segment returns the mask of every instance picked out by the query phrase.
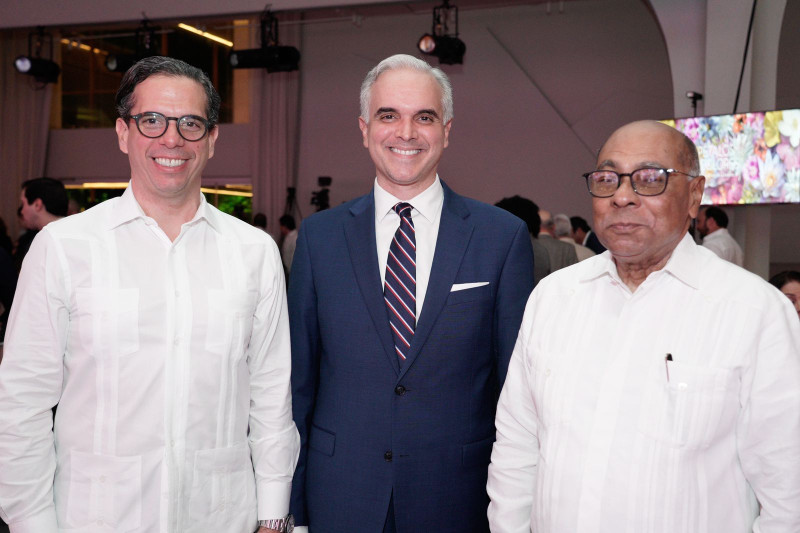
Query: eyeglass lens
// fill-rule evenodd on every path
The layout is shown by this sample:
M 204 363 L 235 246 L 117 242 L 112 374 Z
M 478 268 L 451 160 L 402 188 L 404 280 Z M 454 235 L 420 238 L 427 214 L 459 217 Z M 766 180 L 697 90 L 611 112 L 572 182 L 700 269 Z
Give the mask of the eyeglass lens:
M 664 169 L 654 168 L 643 168 L 635 171 L 630 175 L 631 183 L 635 192 L 641 195 L 657 195 L 662 193 L 665 189 L 667 181 L 667 173 Z M 611 171 L 595 171 L 588 175 L 588 181 L 590 192 L 594 195 L 600 197 L 609 197 L 613 195 L 619 187 L 621 178 L 618 173 Z
M 168 127 L 169 120 L 176 120 L 180 134 L 185 139 L 190 141 L 199 140 L 205 135 L 206 127 L 203 122 L 192 116 L 185 116 L 178 119 L 169 119 L 165 116 L 159 113 L 153 112 L 147 112 L 141 114 L 137 122 L 137 126 L 143 135 L 152 138 L 159 137 L 165 133 Z

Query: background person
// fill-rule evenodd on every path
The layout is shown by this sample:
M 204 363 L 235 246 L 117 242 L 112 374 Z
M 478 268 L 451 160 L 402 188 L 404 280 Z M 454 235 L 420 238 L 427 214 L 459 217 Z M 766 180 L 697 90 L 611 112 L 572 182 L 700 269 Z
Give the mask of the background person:
M 788 297 L 800 316 L 800 272 L 796 271 L 783 271 L 770 278 L 769 282 L 780 290 L 784 294 Z
M 603 253 L 606 249 L 591 229 L 586 220 L 579 216 L 571 216 L 570 220 L 573 232 L 573 239 L 578 243 L 587 247 L 597 254 Z
M 526 223 L 531 239 L 531 243 L 534 259 L 534 286 L 542 279 L 551 272 L 550 261 L 549 254 L 545 246 L 540 243 L 538 237 L 541 225 L 541 220 L 538 213 L 538 206 L 531 200 L 516 195 L 501 200 L 494 205 L 515 215 Z
M 550 259 L 551 272 L 554 272 L 578 262 L 577 252 L 571 244 L 563 242 L 556 238 L 555 231 L 555 225 L 551 213 L 546 210 L 540 209 L 539 214 L 541 221 L 541 228 L 538 237 L 540 243 L 547 249 Z
M 572 228 L 569 217 L 565 214 L 556 214 L 553 218 L 555 235 L 558 239 L 574 246 L 579 262 L 597 254 L 587 247 L 577 243 L 572 237 Z
M 711 250 L 720 257 L 741 267 L 743 266 L 743 252 L 740 246 L 730 234 L 727 229 L 728 223 L 728 215 L 720 208 L 715 206 L 711 206 L 706 208 L 702 208 L 699 213 L 697 219 L 697 227 L 698 231 L 702 237 L 702 245 Z

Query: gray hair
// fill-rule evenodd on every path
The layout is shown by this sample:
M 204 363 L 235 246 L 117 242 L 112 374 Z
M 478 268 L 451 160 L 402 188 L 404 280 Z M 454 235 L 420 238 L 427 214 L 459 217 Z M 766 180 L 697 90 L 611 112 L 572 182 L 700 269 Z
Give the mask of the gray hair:
M 553 216 L 554 229 L 556 237 L 568 237 L 572 235 L 572 227 L 570 219 L 566 214 L 557 214 Z
M 451 84 L 446 74 L 439 68 L 433 67 L 423 60 L 404 54 L 397 54 L 384 59 L 367 74 L 361 86 L 360 98 L 361 118 L 368 123 L 370 119 L 369 114 L 369 108 L 372 87 L 382 73 L 392 70 L 403 69 L 411 69 L 431 75 L 440 87 L 441 92 L 442 120 L 445 125 L 453 118 L 453 100 Z
M 195 81 L 201 85 L 206 95 L 207 102 L 206 107 L 206 117 L 212 129 L 219 121 L 219 111 L 221 103 L 221 98 L 208 77 L 203 71 L 181 60 L 169 57 L 159 56 L 151 56 L 143 59 L 134 64 L 124 75 L 115 98 L 116 109 L 118 114 L 121 118 L 126 119 L 130 117 L 130 113 L 135 104 L 134 91 L 137 85 L 154 75 L 177 77 L 185 77 Z

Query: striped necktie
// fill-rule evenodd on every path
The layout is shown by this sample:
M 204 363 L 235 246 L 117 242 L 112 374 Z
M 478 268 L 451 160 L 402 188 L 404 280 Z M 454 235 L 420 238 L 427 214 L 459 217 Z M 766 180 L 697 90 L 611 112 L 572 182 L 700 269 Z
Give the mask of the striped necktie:
M 402 363 L 406 358 L 414 335 L 416 319 L 416 248 L 415 229 L 411 216 L 412 206 L 404 201 L 396 204 L 393 208 L 400 217 L 400 224 L 391 243 L 388 256 L 385 277 L 384 298 L 393 335 L 396 352 Z

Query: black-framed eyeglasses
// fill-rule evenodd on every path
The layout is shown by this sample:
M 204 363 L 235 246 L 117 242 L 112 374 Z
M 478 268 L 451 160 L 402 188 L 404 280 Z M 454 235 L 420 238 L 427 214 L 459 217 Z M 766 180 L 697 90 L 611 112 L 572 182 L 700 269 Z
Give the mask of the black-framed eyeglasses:
M 656 196 L 662 194 L 666 188 L 671 174 L 681 174 L 693 178 L 698 177 L 693 175 L 673 169 L 647 167 L 634 170 L 630 173 L 619 173 L 609 170 L 599 170 L 583 174 L 589 191 L 592 196 L 600 198 L 612 197 L 621 184 L 621 178 L 627 175 L 630 179 L 632 188 L 636 194 L 643 196 Z
M 169 117 L 157 112 L 145 112 L 129 116 L 129 118 L 134 120 L 140 133 L 144 136 L 150 138 L 156 138 L 160 137 L 166 133 L 170 121 L 175 121 L 180 136 L 187 141 L 193 142 L 201 140 L 208 132 L 210 128 L 210 124 L 208 120 L 202 117 L 193 115 L 188 115 L 180 117 Z

